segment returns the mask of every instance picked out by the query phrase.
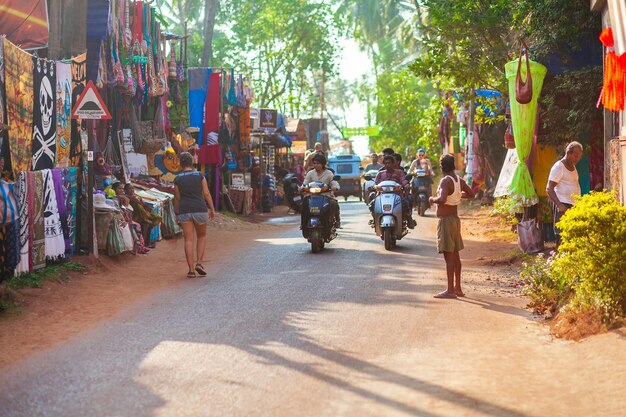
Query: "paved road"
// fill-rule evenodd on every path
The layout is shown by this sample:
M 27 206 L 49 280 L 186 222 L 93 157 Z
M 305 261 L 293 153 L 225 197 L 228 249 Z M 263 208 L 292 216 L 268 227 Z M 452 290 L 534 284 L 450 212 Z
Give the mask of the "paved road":
M 419 219 L 418 229 L 400 242 L 397 250 L 388 253 L 367 224 L 368 214 L 364 205 L 355 201 L 341 204 L 344 228 L 339 238 L 329 244 L 322 253 L 314 255 L 295 227 L 261 239 L 231 259 L 212 263 L 211 275 L 159 294 L 73 340 L 35 356 L 0 374 L 0 416 L 90 416 L 398 416 L 505 416 L 578 415 L 567 410 L 587 412 L 577 390 L 585 385 L 554 383 L 559 372 L 536 375 L 549 364 L 559 366 L 560 348 L 536 349 L 536 341 L 550 341 L 541 327 L 529 325 L 528 314 L 517 306 L 495 304 L 488 300 L 435 300 L 430 296 L 443 286 L 442 259 L 436 255 L 432 237 L 435 218 Z

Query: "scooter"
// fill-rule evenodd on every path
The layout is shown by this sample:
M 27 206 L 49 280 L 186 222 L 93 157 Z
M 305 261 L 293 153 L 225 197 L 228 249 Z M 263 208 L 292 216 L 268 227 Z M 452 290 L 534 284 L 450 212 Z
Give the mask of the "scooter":
M 299 192 L 300 186 L 302 185 L 297 176 L 292 173 L 288 173 L 283 179 L 283 186 L 285 195 L 285 199 L 290 209 L 295 213 L 300 213 L 302 208 L 302 196 Z
M 307 241 L 311 243 L 311 249 L 313 253 L 318 253 L 323 249 L 325 244 L 337 237 L 336 219 L 332 212 L 330 203 L 331 197 L 322 194 L 332 191 L 329 186 L 320 182 L 311 182 L 311 183 L 303 185 L 302 190 L 306 195 L 303 199 L 301 215 L 301 227 L 303 236 Z
M 408 232 L 407 219 L 403 218 L 402 198 L 398 193 L 402 191 L 403 187 L 395 181 L 383 181 L 373 187 L 378 192 L 373 201 L 373 225 L 376 233 L 384 242 L 385 249 L 390 250 L 396 246 L 397 240 L 401 240 Z
M 368 170 L 363 176 L 364 180 L 365 180 L 364 184 L 362 188 L 363 197 L 363 201 L 368 205 L 369 205 L 371 201 L 370 190 L 375 184 L 375 178 L 379 171 L 377 170 Z
M 425 213 L 430 207 L 429 198 L 431 195 L 431 178 L 427 169 L 422 169 L 420 168 L 415 171 L 415 175 L 413 180 L 411 183 L 411 194 L 413 197 L 414 206 L 416 207 L 418 215 L 423 217 Z

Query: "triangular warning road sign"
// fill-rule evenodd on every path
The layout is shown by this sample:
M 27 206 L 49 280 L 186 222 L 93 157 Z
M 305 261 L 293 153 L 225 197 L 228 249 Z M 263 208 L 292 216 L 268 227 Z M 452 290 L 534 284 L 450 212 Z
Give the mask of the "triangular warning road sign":
M 92 81 L 89 81 L 85 89 L 79 97 L 72 111 L 71 118 L 74 119 L 110 119 L 112 118 L 109 111 Z

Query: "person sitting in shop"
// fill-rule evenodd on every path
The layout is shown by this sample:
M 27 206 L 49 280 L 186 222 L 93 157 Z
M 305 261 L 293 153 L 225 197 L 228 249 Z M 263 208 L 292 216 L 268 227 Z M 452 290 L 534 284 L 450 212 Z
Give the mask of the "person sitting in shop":
M 140 224 L 143 238 L 146 246 L 150 248 L 155 248 L 155 242 L 151 241 L 150 236 L 153 228 L 161 223 L 162 219 L 161 216 L 151 213 L 151 209 L 149 205 L 143 201 L 140 197 L 136 195 L 132 184 L 129 183 L 124 186 L 124 191 L 130 202 L 130 204 L 133 209 L 133 220 Z

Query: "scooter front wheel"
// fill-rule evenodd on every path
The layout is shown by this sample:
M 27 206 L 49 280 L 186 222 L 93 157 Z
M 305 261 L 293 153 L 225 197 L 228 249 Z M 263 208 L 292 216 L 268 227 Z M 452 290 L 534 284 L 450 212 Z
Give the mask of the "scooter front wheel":
M 418 211 L 418 215 L 422 217 L 424 216 L 426 211 L 428 208 L 428 207 L 425 201 L 420 200 L 419 202 Z
M 386 250 L 391 250 L 393 247 L 395 243 L 395 239 L 393 238 L 392 231 L 387 228 L 383 230 L 383 236 L 384 246 Z
M 324 244 L 321 234 L 321 232 L 319 229 L 315 229 L 311 231 L 310 243 L 311 241 L 311 249 L 313 253 L 318 253 L 323 248 Z

